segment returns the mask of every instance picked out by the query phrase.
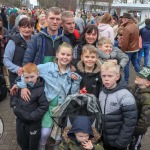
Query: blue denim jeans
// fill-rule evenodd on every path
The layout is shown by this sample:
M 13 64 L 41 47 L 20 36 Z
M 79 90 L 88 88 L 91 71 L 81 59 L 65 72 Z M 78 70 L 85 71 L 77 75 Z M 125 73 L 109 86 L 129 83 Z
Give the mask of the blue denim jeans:
M 138 57 L 137 61 L 139 65 L 140 66 L 142 54 L 144 51 L 144 67 L 147 67 L 148 65 L 149 56 L 150 56 L 149 54 L 150 50 L 150 44 L 144 44 L 143 43 L 142 48 L 138 53 Z
M 130 61 L 131 61 L 134 68 L 136 72 L 139 72 L 140 71 L 140 67 L 138 63 L 137 64 L 137 60 L 138 52 L 133 52 L 131 53 L 125 53 L 128 55 L 129 59 L 128 63 L 127 64 L 124 69 L 124 74 L 125 76 L 124 77 L 127 82 L 128 82 L 129 78 L 129 71 L 130 67 L 129 69 Z

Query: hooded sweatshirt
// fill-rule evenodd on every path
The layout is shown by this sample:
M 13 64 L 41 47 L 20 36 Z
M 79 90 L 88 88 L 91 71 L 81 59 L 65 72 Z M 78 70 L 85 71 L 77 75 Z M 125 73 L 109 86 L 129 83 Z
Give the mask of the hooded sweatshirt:
M 111 39 L 113 45 L 114 43 L 114 31 L 112 27 L 108 24 L 106 24 L 100 23 L 98 27 L 99 33 L 99 37 L 107 37 Z
M 150 26 L 145 26 L 145 27 L 140 29 L 140 34 L 142 38 L 142 44 L 150 44 L 150 37 L 149 39 L 150 35 Z

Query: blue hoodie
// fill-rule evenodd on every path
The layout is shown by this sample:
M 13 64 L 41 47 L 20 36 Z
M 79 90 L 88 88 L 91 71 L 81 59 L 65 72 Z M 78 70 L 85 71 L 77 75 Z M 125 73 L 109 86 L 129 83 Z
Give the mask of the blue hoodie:
M 71 129 L 68 133 L 68 137 L 73 141 L 74 141 L 76 140 L 74 132 L 75 133 L 79 132 L 88 133 L 90 136 L 89 140 L 90 139 L 94 138 L 94 135 L 92 129 L 92 124 L 89 118 L 90 117 L 84 116 L 77 116 L 74 121 Z
M 140 29 L 140 34 L 142 38 L 142 44 L 150 44 L 150 37 L 149 39 L 150 35 L 150 26 L 145 26 L 145 27 Z

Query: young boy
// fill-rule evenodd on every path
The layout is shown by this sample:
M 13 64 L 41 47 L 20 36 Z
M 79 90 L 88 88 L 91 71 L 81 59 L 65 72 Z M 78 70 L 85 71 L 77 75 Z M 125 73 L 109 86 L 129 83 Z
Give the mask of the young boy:
M 16 116 L 17 117 L 16 122 L 16 126 L 17 140 L 22 150 L 38 150 L 39 141 L 41 136 L 41 119 L 48 109 L 49 105 L 49 104 L 46 98 L 44 90 L 44 81 L 42 78 L 38 77 L 38 72 L 37 67 L 36 65 L 32 63 L 27 63 L 29 64 L 24 65 L 22 71 L 23 69 L 23 75 L 28 88 L 29 89 L 31 93 L 30 100 L 28 101 L 24 101 L 21 97 L 21 92 L 19 89 L 18 93 L 13 99 L 11 103 L 11 105 L 13 108 L 14 113 Z
M 136 78 L 135 81 L 136 86 L 133 88 L 132 89 L 133 94 L 135 97 L 137 105 L 138 111 L 138 119 L 135 130 L 134 131 L 132 141 L 129 147 L 129 150 L 140 150 L 141 145 L 141 141 L 144 134 L 146 133 L 147 129 L 150 125 L 150 68 L 143 68 L 139 73 Z
M 137 111 L 134 97 L 133 96 L 128 90 L 127 84 L 125 80 L 120 77 L 120 66 L 112 62 L 104 62 L 104 63 L 101 67 L 101 75 L 102 81 L 104 86 L 101 91 L 99 97 L 100 106 L 102 111 L 102 115 L 103 131 L 102 130 L 103 135 L 104 149 L 107 150 L 125 150 L 127 149 L 127 145 L 131 142 L 132 136 L 132 134 L 136 125 L 137 117 Z
M 102 83 L 99 75 L 100 73 L 100 69 L 102 64 L 98 58 L 98 55 L 96 47 L 92 45 L 88 44 L 84 46 L 83 46 L 82 50 L 81 59 L 78 63 L 77 65 L 77 69 L 76 73 L 78 73 L 82 78 L 81 82 L 80 83 L 80 89 L 86 88 L 87 92 L 87 93 L 94 94 L 98 99 L 100 88 L 102 85 Z
M 115 47 L 113 47 L 113 45 L 110 39 L 106 37 L 101 37 L 103 38 L 100 38 L 97 44 L 98 52 L 100 58 L 104 61 L 117 60 L 117 61 L 121 68 L 124 68 L 126 65 L 129 59 L 127 55 L 120 50 L 119 48 Z
M 64 129 L 63 136 L 64 140 L 59 146 L 59 150 L 63 150 L 67 149 L 72 150 L 79 150 L 77 149 L 85 150 L 83 149 L 92 150 L 103 150 L 103 147 L 99 144 L 93 144 L 96 143 L 100 138 L 100 136 L 96 129 L 93 127 L 92 126 L 90 119 L 86 116 L 77 116 L 75 119 L 71 128 L 67 127 Z

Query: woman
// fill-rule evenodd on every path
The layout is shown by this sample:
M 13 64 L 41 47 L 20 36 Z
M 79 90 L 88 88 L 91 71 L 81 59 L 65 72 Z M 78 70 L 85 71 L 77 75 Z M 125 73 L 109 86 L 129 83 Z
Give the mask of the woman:
M 21 75 L 22 71 L 22 63 L 24 56 L 25 51 L 27 46 L 27 43 L 30 41 L 33 30 L 34 23 L 33 22 L 31 19 L 26 17 L 27 18 L 23 18 L 20 20 L 18 25 L 19 33 L 14 36 L 10 36 L 10 39 L 5 49 L 4 57 L 3 62 L 5 66 L 6 66 L 9 71 L 9 75 L 10 85 L 12 87 L 15 80 L 18 75 Z
M 90 44 L 96 46 L 96 44 L 98 41 L 98 30 L 97 26 L 93 25 L 90 25 L 86 26 L 86 27 L 80 37 L 80 44 L 79 44 L 74 48 L 73 57 L 73 65 L 76 67 L 77 64 L 80 59 L 81 54 L 82 50 L 82 47 L 86 44 Z
M 106 37 L 110 38 L 113 44 L 114 44 L 114 31 L 112 27 L 110 25 L 112 21 L 112 16 L 109 14 L 105 14 L 102 19 L 101 22 L 98 27 L 99 33 L 99 38 L 102 37 Z

